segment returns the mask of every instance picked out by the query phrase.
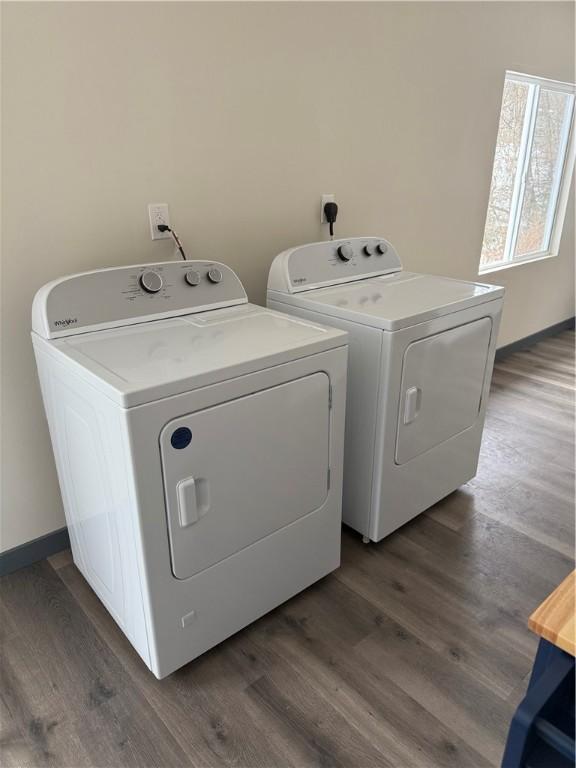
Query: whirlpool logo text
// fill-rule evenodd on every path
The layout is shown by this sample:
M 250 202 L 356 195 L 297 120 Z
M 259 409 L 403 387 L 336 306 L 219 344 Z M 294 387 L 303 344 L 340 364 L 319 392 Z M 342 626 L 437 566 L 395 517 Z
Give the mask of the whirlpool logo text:
M 78 322 L 78 318 L 65 318 L 67 319 L 57 320 L 53 323 L 57 327 L 67 327 L 71 325 L 75 324 Z

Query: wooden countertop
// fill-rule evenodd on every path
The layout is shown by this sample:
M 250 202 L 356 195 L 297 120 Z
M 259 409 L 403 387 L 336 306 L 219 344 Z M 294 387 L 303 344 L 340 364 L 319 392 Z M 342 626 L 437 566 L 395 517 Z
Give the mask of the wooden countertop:
M 532 631 L 573 656 L 576 654 L 575 593 L 576 570 L 572 572 L 566 579 L 551 593 L 529 618 L 528 626 Z

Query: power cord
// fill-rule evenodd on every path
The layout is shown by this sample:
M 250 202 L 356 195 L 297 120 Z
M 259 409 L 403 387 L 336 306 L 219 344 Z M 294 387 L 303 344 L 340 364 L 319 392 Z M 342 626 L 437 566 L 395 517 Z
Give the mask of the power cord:
M 332 240 L 334 236 L 334 223 L 336 222 L 338 211 L 338 205 L 334 202 L 327 202 L 324 206 L 324 213 L 326 220 L 329 225 L 330 239 Z
M 181 255 L 184 260 L 187 260 L 187 257 L 185 253 L 182 245 L 176 232 L 167 225 L 163 224 L 159 224 L 157 228 L 161 232 L 169 232 L 175 243 L 177 248 Z

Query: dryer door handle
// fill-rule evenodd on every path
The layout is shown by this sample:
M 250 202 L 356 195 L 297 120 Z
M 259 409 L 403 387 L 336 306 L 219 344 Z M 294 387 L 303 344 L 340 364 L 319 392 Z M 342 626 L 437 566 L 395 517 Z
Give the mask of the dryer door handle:
M 404 415 L 404 424 L 408 424 L 414 421 L 418 415 L 421 407 L 422 390 L 418 387 L 414 386 L 408 389 L 405 394 Z
M 180 526 L 184 528 L 195 523 L 203 516 L 207 513 L 210 507 L 210 498 L 208 482 L 205 478 L 195 478 L 191 477 L 180 481 L 177 485 L 177 490 L 179 517 Z

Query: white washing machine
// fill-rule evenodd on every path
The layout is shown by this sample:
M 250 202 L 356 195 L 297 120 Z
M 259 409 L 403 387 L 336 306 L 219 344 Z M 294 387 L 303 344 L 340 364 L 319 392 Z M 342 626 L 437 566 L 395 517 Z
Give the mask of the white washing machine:
M 501 287 L 405 272 L 393 245 L 381 238 L 363 237 L 304 245 L 283 252 L 273 261 L 268 280 L 268 306 L 311 321 L 326 323 L 349 332 L 349 358 L 343 502 L 343 520 L 369 540 L 378 541 L 473 477 L 476 472 L 504 292 Z
M 340 554 L 341 498 L 347 351 L 346 333 L 250 304 L 237 274 L 223 264 L 193 261 L 107 269 L 71 276 L 48 284 L 35 295 L 32 336 L 75 563 L 155 675 L 162 678 L 338 567 Z

